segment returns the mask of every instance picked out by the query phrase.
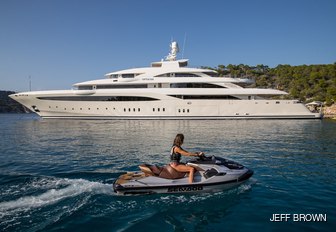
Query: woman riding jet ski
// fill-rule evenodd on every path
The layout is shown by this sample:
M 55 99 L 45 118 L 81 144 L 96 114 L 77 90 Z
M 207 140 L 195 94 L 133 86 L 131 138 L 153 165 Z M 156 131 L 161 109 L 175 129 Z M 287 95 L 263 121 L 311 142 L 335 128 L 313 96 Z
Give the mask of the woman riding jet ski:
M 190 192 L 204 192 L 219 191 L 235 187 L 248 179 L 253 175 L 253 171 L 233 161 L 218 157 L 213 156 L 211 157 L 201 156 L 198 158 L 187 162 L 187 165 L 195 168 L 194 179 L 193 183 L 189 183 L 187 173 L 179 172 L 177 171 L 169 165 L 163 167 L 159 167 L 155 165 L 144 164 L 139 166 L 142 172 L 130 172 L 122 175 L 114 182 L 113 187 L 115 192 L 122 195 L 131 194 L 173 193 Z
M 120 176 L 113 184 L 114 191 L 118 194 L 140 194 L 163 193 L 196 192 L 217 191 L 230 188 L 240 184 L 244 181 L 248 179 L 253 175 L 253 171 L 235 162 L 222 158 L 213 156 L 211 157 L 207 157 L 202 153 L 191 153 L 186 151 L 181 148 L 184 138 L 183 134 L 178 134 L 175 139 L 171 152 L 171 163 L 163 167 L 159 167 L 155 165 L 144 164 L 139 166 L 142 172 L 131 172 Z M 180 163 L 181 155 L 198 157 L 199 158 L 188 161 L 187 164 Z

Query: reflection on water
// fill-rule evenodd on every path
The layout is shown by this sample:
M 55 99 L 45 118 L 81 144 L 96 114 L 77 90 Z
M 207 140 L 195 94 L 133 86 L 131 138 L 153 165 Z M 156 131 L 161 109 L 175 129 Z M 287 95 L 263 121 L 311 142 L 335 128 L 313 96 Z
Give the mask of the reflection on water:
M 277 225 L 268 223 L 272 213 L 328 213 L 328 224 L 319 225 L 318 229 L 332 228 L 335 224 L 335 206 L 333 196 L 336 189 L 334 182 L 336 165 L 335 152 L 336 122 L 323 120 L 146 120 L 91 121 L 87 120 L 43 120 L 31 115 L 0 115 L 0 186 L 2 190 L 0 194 L 0 230 L 40 230 L 95 230 L 98 223 L 100 230 L 108 230 L 112 228 L 131 231 L 141 228 L 147 231 L 159 227 L 163 230 L 192 231 L 197 229 L 200 231 L 219 230 L 223 228 L 237 228 L 235 231 L 287 229 L 287 225 L 295 229 L 303 229 L 305 225 L 292 223 Z M 255 173 L 250 181 L 236 189 L 221 193 L 198 195 L 172 195 L 132 197 L 125 198 L 114 196 L 111 183 L 123 172 L 137 170 L 140 163 L 164 164 L 168 162 L 170 149 L 176 133 L 183 133 L 185 137 L 184 149 L 195 151 L 202 151 L 209 155 L 223 156 L 237 161 L 253 169 Z

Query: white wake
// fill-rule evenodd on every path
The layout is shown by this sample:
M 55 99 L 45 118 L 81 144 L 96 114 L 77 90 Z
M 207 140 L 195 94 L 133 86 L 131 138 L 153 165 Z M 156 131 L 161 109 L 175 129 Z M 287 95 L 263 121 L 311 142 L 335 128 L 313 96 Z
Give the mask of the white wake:
M 68 198 L 72 198 L 84 193 L 101 194 L 112 194 L 113 190 L 112 185 L 96 182 L 92 182 L 87 180 L 81 179 L 68 179 L 66 178 L 58 180 L 56 184 L 52 187 L 53 181 L 49 182 L 48 187 L 52 188 L 43 193 L 38 195 L 25 196 L 17 199 L 5 202 L 0 202 L 0 218 L 5 215 L 12 211 L 26 211 L 35 208 L 44 207 L 48 205 L 56 204 L 58 202 Z M 62 188 L 59 188 L 59 184 L 60 185 L 66 186 Z M 40 181 L 45 183 L 47 181 L 45 179 Z

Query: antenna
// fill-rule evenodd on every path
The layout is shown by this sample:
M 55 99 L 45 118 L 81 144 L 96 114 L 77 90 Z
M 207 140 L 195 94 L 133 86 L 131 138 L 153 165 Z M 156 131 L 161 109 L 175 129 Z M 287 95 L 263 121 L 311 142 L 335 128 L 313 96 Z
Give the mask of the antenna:
M 31 91 L 31 76 L 29 74 L 29 91 Z
M 186 35 L 187 37 L 186 33 L 185 33 L 183 45 L 182 54 L 182 60 L 184 57 L 184 52 L 186 40 Z

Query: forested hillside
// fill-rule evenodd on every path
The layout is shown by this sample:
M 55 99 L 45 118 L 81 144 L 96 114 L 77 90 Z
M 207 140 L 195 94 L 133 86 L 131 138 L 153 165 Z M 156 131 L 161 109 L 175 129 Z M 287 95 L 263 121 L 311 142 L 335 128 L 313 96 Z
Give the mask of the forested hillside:
M 238 77 L 247 76 L 255 78 L 256 82 L 256 87 L 263 88 L 273 88 L 286 91 L 290 94 L 285 98 L 290 98 L 299 99 L 304 102 L 309 102 L 315 100 L 325 102 L 327 106 L 336 102 L 336 63 L 332 64 L 320 65 L 302 65 L 298 66 L 280 65 L 274 68 L 270 68 L 265 65 L 250 66 L 242 64 L 238 65 L 234 65 L 230 64 L 226 66 L 222 65 L 218 65 L 218 67 L 212 69 L 217 71 L 221 76 L 230 75 L 234 77 Z

